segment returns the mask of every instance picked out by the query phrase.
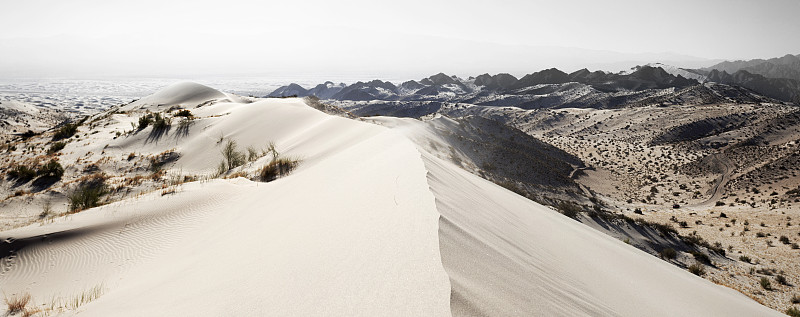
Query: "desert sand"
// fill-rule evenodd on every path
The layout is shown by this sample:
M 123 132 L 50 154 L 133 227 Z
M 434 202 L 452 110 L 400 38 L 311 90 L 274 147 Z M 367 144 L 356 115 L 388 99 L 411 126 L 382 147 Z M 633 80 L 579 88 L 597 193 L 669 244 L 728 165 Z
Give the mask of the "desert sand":
M 134 167 L 124 164 L 129 152 L 141 157 L 173 150 L 181 156 L 164 168 L 167 175 L 190 175 L 194 181 L 120 197 L 102 206 L 58 216 L 0 232 L 0 288 L 7 297 L 31 294 L 29 306 L 44 315 L 129 316 L 249 316 L 377 316 L 489 315 L 493 316 L 570 315 L 671 316 L 766 316 L 779 314 L 734 290 L 707 281 L 468 172 L 412 141 L 425 131 L 396 118 L 378 118 L 382 125 L 328 115 L 306 105 L 301 98 L 273 99 L 242 98 L 196 84 L 181 83 L 126 106 L 98 121 L 82 140 L 70 142 L 58 160 L 96 162 L 109 156 L 100 168 L 108 171 L 113 185 Z M 296 158 L 301 163 L 292 174 L 267 183 L 251 180 L 254 173 L 271 159 L 266 155 L 226 172 L 227 177 L 215 177 L 223 140 L 234 140 L 242 147 L 276 144 L 283 156 Z M 196 118 L 190 123 L 155 135 L 149 127 L 136 133 L 127 130 L 146 111 L 167 113 L 174 106 L 190 109 Z M 80 177 L 80 168 L 67 166 L 66 180 Z

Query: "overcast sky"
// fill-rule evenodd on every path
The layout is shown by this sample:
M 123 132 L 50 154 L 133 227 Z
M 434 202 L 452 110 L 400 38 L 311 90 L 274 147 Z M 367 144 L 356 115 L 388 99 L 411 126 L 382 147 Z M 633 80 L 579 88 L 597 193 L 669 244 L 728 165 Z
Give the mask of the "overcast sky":
M 580 68 L 621 68 L 637 62 L 667 62 L 692 67 L 718 59 L 768 58 L 800 53 L 800 18 L 800 1 L 794 0 L 692 0 L 651 1 L 643 0 L 596 1 L 592 0 L 551 1 L 510 0 L 478 1 L 455 0 L 367 1 L 291 1 L 254 3 L 236 0 L 214 1 L 189 1 L 27 0 L 4 2 L 0 11 L 0 76 L 184 76 L 217 75 L 223 76 L 287 74 L 341 75 L 356 74 L 395 77 L 412 76 L 442 71 L 463 75 L 503 72 L 521 74 L 551 67 L 573 70 Z

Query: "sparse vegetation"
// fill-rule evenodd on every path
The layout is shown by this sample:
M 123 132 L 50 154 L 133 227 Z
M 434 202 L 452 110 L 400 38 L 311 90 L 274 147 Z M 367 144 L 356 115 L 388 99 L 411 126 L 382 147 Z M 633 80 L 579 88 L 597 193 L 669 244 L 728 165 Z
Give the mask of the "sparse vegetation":
M 768 278 L 764 277 L 761 277 L 759 283 L 763 289 L 768 290 L 772 290 L 771 283 Z
M 37 176 L 46 178 L 55 179 L 61 179 L 64 173 L 64 169 L 58 161 L 52 158 L 49 162 L 39 168 L 36 172 Z
M 780 274 L 776 276 L 776 282 L 777 282 L 782 285 L 788 285 L 788 281 L 784 275 Z
M 298 165 L 298 161 L 286 158 L 278 158 L 277 160 L 273 160 L 260 169 L 258 174 L 261 181 L 269 182 L 288 174 Z
M 739 257 L 739 260 L 743 262 L 750 263 L 751 263 L 751 258 L 747 256 L 743 255 Z
M 190 110 L 186 109 L 181 109 L 175 113 L 175 116 L 178 117 L 193 118 L 193 115 Z
M 29 167 L 24 165 L 16 165 L 11 167 L 9 171 L 7 172 L 7 176 L 12 179 L 15 179 L 20 182 L 26 182 L 32 179 L 36 176 L 36 171 Z
M 668 259 L 668 260 L 676 258 L 677 254 L 676 250 L 672 248 L 664 248 L 666 249 L 662 249 L 659 253 L 660 257 L 664 259 Z
M 58 129 L 55 132 L 52 139 L 53 141 L 57 141 L 69 138 L 73 136 L 77 131 L 78 127 L 82 124 L 83 120 L 77 123 L 68 123 L 62 126 Z
M 153 114 L 148 114 L 139 118 L 138 121 L 137 129 L 139 130 L 143 130 L 144 129 L 151 124 L 153 120 L 152 115 Z
M 577 204 L 567 201 L 562 201 L 557 205 L 557 209 L 562 212 L 561 213 L 570 218 L 576 218 L 579 213 L 580 213 L 581 209 Z
M 77 188 L 73 192 L 68 195 L 70 212 L 75 212 L 94 207 L 99 206 L 101 197 L 108 193 L 107 186 L 105 183 L 105 176 L 100 174 L 94 174 L 81 180 Z
M 232 140 L 228 140 L 221 151 L 223 158 L 223 164 L 227 167 L 226 171 L 230 170 L 236 167 L 243 165 L 245 162 L 245 154 L 238 151 L 236 141 Z
M 7 297 L 5 298 L 5 302 L 7 306 L 8 315 L 14 315 L 21 312 L 25 311 L 27 306 L 31 299 L 31 295 L 28 293 L 16 295 L 9 298 Z
M 699 276 L 703 276 L 705 274 L 705 270 L 703 265 L 699 263 L 697 263 L 690 265 L 688 268 L 689 272 L 690 272 L 695 275 Z
M 790 307 L 785 311 L 786 315 L 793 317 L 800 317 L 800 310 L 794 307 Z
M 47 151 L 47 154 L 50 155 L 54 154 L 58 152 L 63 149 L 66 145 L 66 142 L 61 141 L 51 144 Z

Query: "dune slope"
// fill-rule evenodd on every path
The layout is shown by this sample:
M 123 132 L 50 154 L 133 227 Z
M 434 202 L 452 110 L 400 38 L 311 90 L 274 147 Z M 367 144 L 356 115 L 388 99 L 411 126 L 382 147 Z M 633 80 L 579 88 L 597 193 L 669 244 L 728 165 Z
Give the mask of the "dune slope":
M 218 134 L 247 145 L 274 140 L 286 155 L 302 158 L 302 166 L 291 175 L 269 183 L 254 182 L 243 178 L 186 183 L 174 195 L 155 192 L 56 219 L 52 223 L 24 227 L 0 233 L 0 288 L 8 295 L 30 292 L 37 307 L 63 306 L 53 311 L 64 315 L 113 316 L 191 315 L 196 316 L 321 316 L 382 315 L 411 316 L 464 315 L 519 316 L 542 315 L 769 315 L 775 312 L 731 290 L 703 280 L 467 172 L 426 152 L 409 140 L 410 129 L 391 129 L 353 120 L 329 116 L 307 106 L 298 98 L 243 103 L 231 102 L 208 105 L 192 110 L 200 119 L 179 137 L 168 135 L 156 143 L 144 133 L 112 142 L 106 150 L 120 155 L 141 147 L 152 153 L 173 147 L 184 155 L 170 169 L 201 173 L 213 170 L 219 158 Z M 207 89 L 192 86 L 198 94 L 174 92 L 175 87 L 149 98 L 148 105 L 165 105 L 178 99 L 202 105 Z M 100 289 L 100 297 L 76 307 L 64 304 L 93 288 Z M 266 163 L 265 157 L 252 165 Z

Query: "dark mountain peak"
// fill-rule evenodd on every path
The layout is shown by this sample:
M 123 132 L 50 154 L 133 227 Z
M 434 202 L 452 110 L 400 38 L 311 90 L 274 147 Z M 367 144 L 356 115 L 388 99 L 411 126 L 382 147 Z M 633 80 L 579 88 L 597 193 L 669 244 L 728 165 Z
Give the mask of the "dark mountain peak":
M 400 87 L 406 89 L 413 90 L 417 90 L 425 87 L 425 85 L 423 85 L 420 83 L 414 80 L 410 80 L 400 84 Z
M 560 84 L 565 83 L 570 81 L 569 75 L 555 68 L 550 68 L 531 74 L 525 76 L 518 81 L 514 86 L 514 88 L 521 88 L 528 87 L 540 84 Z
M 438 85 L 453 84 L 458 83 L 458 81 L 452 77 L 447 75 L 443 73 L 438 73 L 427 78 L 431 83 L 431 85 Z
M 268 95 L 271 97 L 282 97 L 293 96 L 304 97 L 309 95 L 309 91 L 299 85 L 295 83 L 288 84 L 290 85 L 280 87 Z
M 502 73 L 492 76 L 488 74 L 483 74 L 476 77 L 474 83 L 479 86 L 483 86 L 491 90 L 507 89 L 513 86 L 518 80 L 517 78 L 512 75 L 506 73 Z

